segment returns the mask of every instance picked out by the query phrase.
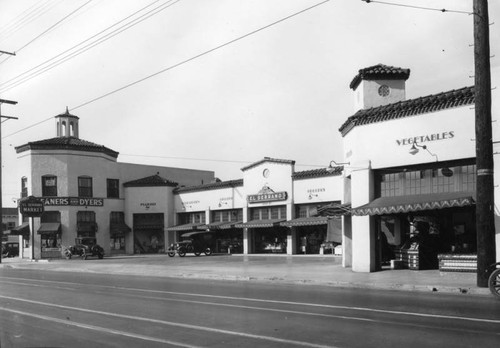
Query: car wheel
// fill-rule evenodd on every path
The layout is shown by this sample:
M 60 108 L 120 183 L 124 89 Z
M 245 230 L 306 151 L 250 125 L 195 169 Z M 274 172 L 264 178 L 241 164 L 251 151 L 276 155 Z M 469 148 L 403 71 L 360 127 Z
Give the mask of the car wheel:
M 194 256 L 200 256 L 201 254 L 201 252 L 197 251 L 193 253 L 196 255 Z
M 206 256 L 210 256 L 212 253 L 211 248 L 206 248 L 204 251 L 204 252 Z
M 184 257 L 186 254 L 186 250 L 183 248 L 182 248 L 178 250 L 178 254 L 180 257 Z
M 175 255 L 175 251 L 170 249 L 167 251 L 167 255 L 170 257 L 174 257 Z
M 488 281 L 489 288 L 491 292 L 496 298 L 500 300 L 500 269 L 495 269 L 491 274 Z

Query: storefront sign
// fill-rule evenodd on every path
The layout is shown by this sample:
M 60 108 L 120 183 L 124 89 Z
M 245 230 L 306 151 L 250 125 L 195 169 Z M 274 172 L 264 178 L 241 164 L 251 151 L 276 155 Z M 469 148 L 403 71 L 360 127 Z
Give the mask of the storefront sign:
M 279 201 L 286 200 L 287 198 L 287 192 L 275 192 L 267 186 L 264 186 L 259 192 L 258 194 L 250 195 L 247 196 L 247 199 L 248 203 L 257 203 L 275 201 Z
M 20 211 L 22 215 L 29 217 L 39 217 L 43 214 L 44 210 L 44 205 L 42 200 L 38 198 L 31 196 L 21 201 L 20 202 Z
M 146 203 L 140 203 L 140 206 L 146 209 L 147 210 L 148 210 L 152 207 L 156 206 L 156 202 L 148 202 Z
M 104 198 L 91 198 L 69 197 L 45 197 L 41 199 L 45 206 L 93 206 L 100 207 L 104 206 Z
M 414 143 L 421 143 L 435 141 L 450 139 L 454 138 L 455 134 L 454 135 L 454 131 L 446 131 L 448 132 L 437 133 L 425 135 L 417 136 L 409 138 L 398 139 L 397 138 L 396 143 L 400 146 L 410 145 Z

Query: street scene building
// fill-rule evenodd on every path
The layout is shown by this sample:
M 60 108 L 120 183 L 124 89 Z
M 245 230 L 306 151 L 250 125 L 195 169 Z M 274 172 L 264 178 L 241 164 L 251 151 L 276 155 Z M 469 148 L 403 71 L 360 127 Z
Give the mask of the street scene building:
M 474 87 L 467 87 L 407 100 L 405 84 L 411 70 L 381 64 L 359 70 L 351 83 L 356 111 L 338 128 L 343 138 L 344 157 L 340 163 L 332 161 L 330 167 L 296 172 L 294 160 L 267 157 L 241 168 L 243 178 L 225 181 L 216 180 L 214 172 L 117 163 L 118 152 L 80 139 L 78 135 L 78 118 L 68 112 L 57 116 L 57 137 L 33 142 L 16 147 L 22 170 L 20 177 L 22 196 L 42 197 L 46 212 L 32 227 L 36 232 L 35 247 L 40 258 L 60 257 L 61 245 L 71 244 L 75 237 L 95 237 L 107 254 L 122 253 L 128 254 L 165 252 L 169 245 L 186 237 L 199 238 L 216 253 L 332 254 L 342 258 L 343 265 L 359 272 L 374 272 L 386 265 L 398 268 L 475 271 L 476 254 L 475 207 L 476 181 L 474 134 Z
M 30 229 L 34 235 L 35 258 L 46 258 L 61 257 L 61 246 L 74 245 L 76 237 L 92 237 L 104 248 L 106 254 L 142 252 L 146 253 L 164 250 L 167 236 L 164 231 L 165 227 L 173 224 L 171 211 L 173 203 L 172 190 L 178 185 L 197 185 L 214 180 L 214 172 L 208 171 L 141 165 L 117 162 L 118 153 L 106 147 L 79 138 L 79 118 L 67 111 L 55 117 L 57 137 L 35 141 L 16 147 L 18 155 L 21 198 L 31 196 L 40 197 L 44 203 L 45 211 L 40 218 L 29 219 Z M 141 187 L 141 193 L 137 193 L 137 187 Z M 135 233 L 130 233 L 133 227 Z

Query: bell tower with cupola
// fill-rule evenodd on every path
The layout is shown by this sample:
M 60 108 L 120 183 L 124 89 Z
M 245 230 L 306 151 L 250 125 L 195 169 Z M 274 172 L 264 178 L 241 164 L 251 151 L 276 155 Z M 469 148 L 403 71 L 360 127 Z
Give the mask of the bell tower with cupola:
M 55 116 L 56 122 L 56 133 L 57 137 L 72 137 L 79 138 L 79 117 L 76 116 L 69 113 L 68 107 L 66 107 L 66 112 L 62 114 Z
M 355 97 L 354 105 L 356 111 L 395 103 L 406 100 L 405 81 L 410 77 L 410 69 L 406 69 L 380 64 L 374 66 L 368 67 L 360 70 L 350 84 L 350 88 L 354 91 Z

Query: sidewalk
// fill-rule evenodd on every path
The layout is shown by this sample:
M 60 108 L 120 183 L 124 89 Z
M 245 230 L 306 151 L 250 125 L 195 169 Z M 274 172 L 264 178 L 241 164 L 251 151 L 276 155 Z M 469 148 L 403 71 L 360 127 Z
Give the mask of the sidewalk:
M 13 258 L 3 259 L 0 268 L 37 269 L 74 272 L 79 271 L 108 274 L 126 274 L 139 276 L 144 275 L 148 276 L 246 281 L 277 282 L 293 284 L 306 284 L 345 287 L 448 293 L 491 296 L 488 288 L 477 288 L 475 273 L 443 272 L 436 270 L 415 271 L 411 270 L 387 270 L 371 273 L 357 273 L 341 266 L 340 258 L 334 256 L 240 255 L 218 255 L 197 257 L 189 255 L 183 258 L 176 256 L 172 258 L 163 255 L 125 255 L 106 257 L 102 260 L 95 259 L 49 260 L 32 261 L 27 259 Z

